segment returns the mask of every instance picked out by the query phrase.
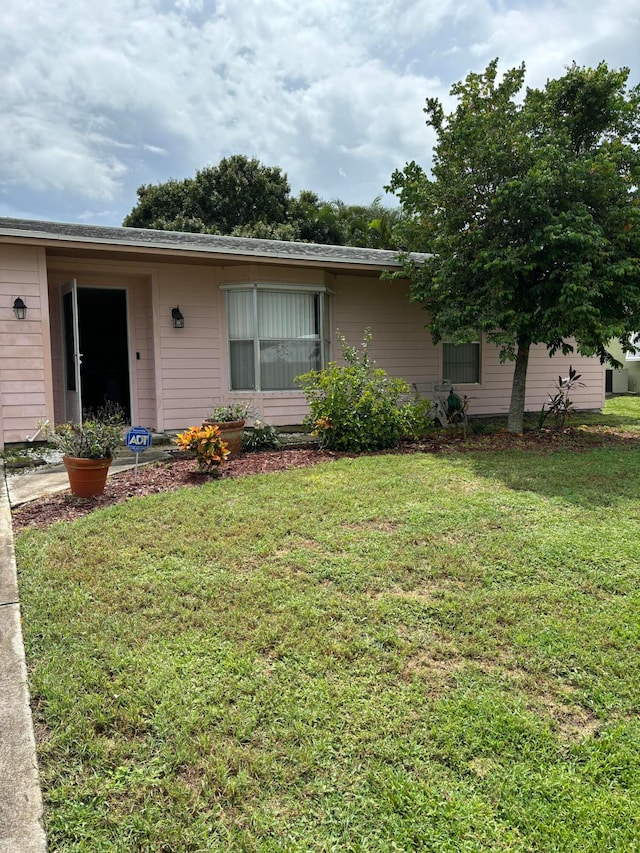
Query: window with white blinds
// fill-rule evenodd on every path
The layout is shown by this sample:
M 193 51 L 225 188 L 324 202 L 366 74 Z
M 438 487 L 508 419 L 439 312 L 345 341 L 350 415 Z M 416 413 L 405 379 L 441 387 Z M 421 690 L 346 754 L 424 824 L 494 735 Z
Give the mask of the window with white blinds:
M 456 344 L 445 341 L 442 346 L 443 364 L 442 379 L 453 384 L 476 384 L 480 382 L 480 341 L 462 344 Z
M 227 297 L 230 367 L 230 389 L 264 391 L 296 389 L 295 378 L 311 369 L 322 369 L 328 347 L 328 295 L 312 291 L 289 291 L 254 287 L 250 290 L 228 290 Z

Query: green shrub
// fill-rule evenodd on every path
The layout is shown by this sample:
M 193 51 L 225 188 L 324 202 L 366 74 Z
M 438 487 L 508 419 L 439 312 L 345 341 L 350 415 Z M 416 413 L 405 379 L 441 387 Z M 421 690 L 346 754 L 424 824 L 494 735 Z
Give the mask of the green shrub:
M 361 348 L 347 346 L 344 336 L 339 336 L 345 366 L 332 362 L 322 371 L 313 370 L 297 378 L 310 409 L 310 414 L 304 421 L 320 439 L 321 446 L 331 449 L 358 452 L 395 447 L 403 435 L 413 432 L 413 405 L 404 401 L 411 395 L 411 388 L 404 380 L 387 376 L 385 371 L 376 367 L 369 354 L 372 340 L 372 334 L 366 329 Z
M 476 419 L 472 419 L 469 421 L 469 425 L 472 435 L 484 435 L 493 431 L 491 425 L 482 420 Z
M 431 400 L 427 398 L 421 398 L 416 394 L 412 402 L 405 405 L 404 410 L 406 415 L 405 432 L 407 436 L 412 438 L 417 439 L 433 432 L 436 423 L 434 420 L 434 406 Z
M 246 452 L 275 449 L 281 448 L 282 443 L 279 437 L 277 429 L 272 425 L 266 424 L 256 419 L 253 428 L 247 429 L 243 432 L 242 443 L 242 450 Z

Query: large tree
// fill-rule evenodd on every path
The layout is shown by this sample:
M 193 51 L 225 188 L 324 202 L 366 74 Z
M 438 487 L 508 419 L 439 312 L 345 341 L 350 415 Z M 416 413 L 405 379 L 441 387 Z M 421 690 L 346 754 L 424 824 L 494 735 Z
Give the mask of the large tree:
M 458 105 L 448 116 L 437 99 L 426 100 L 427 123 L 437 132 L 431 176 L 414 162 L 393 174 L 389 189 L 399 196 L 403 208 L 402 241 L 409 249 L 433 253 L 421 267 L 407 262 L 413 297 L 424 305 L 430 316 L 428 324 L 435 343 L 445 337 L 459 343 L 476 339 L 479 331 L 501 347 L 501 358 L 515 361 L 508 430 L 522 431 L 527 369 L 530 349 L 533 344 L 545 344 L 550 353 L 578 351 L 612 361 L 606 343 L 617 337 L 625 350 L 632 349 L 631 335 L 640 329 L 640 154 L 640 87 L 627 89 L 628 69 L 610 70 L 603 62 L 595 69 L 572 66 L 563 77 L 520 95 L 525 75 L 524 66 L 507 71 L 499 82 L 495 59 L 481 75 L 473 73 L 450 89 Z
M 182 180 L 171 179 L 163 184 L 142 186 L 137 189 L 138 203 L 124 220 L 125 226 L 231 234 L 235 227 L 241 228 L 260 222 L 268 222 L 273 225 L 286 223 L 287 218 L 290 189 L 287 177 L 278 167 L 265 166 L 255 159 L 240 154 L 222 160 L 215 166 L 209 166 L 197 171 L 195 177 Z
M 291 196 L 287 175 L 278 167 L 270 167 L 243 155 L 235 155 L 198 171 L 194 177 L 180 180 L 172 179 L 156 185 L 142 185 L 137 189 L 138 202 L 122 223 L 130 227 L 185 231 L 341 245 L 364 246 L 374 248 L 394 248 L 392 228 L 398 218 L 398 211 L 385 208 L 378 197 L 369 205 L 361 206 L 347 205 L 339 201 L 324 202 L 315 192 L 303 190 L 296 196 Z

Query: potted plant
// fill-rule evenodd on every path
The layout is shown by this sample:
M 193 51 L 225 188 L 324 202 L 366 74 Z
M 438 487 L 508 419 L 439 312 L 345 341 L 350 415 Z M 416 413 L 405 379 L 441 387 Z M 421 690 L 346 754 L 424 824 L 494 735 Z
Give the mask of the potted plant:
M 193 452 L 197 457 L 200 472 L 215 476 L 219 476 L 219 468 L 227 459 L 230 454 L 225 441 L 222 440 L 220 429 L 214 424 L 198 427 L 194 426 L 175 436 L 174 441 L 181 450 Z
M 123 419 L 120 411 L 105 408 L 81 423 L 63 423 L 47 431 L 47 440 L 63 453 L 63 462 L 68 473 L 71 490 L 75 495 L 85 498 L 94 497 L 103 493 L 109 468 L 113 460 L 114 451 L 123 441 Z
M 222 439 L 227 446 L 230 458 L 237 455 L 241 452 L 243 432 L 246 419 L 252 415 L 251 406 L 245 401 L 235 401 L 216 406 L 209 417 L 203 421 L 203 427 L 215 425 L 219 428 Z

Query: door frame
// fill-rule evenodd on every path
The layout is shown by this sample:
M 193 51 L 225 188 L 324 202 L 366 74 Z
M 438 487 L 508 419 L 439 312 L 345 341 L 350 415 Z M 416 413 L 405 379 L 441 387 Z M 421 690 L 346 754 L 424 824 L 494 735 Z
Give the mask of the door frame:
M 132 351 L 129 292 L 127 285 L 110 285 L 78 284 L 78 279 L 74 278 L 59 285 L 60 300 L 63 372 L 62 370 L 64 417 L 66 421 L 73 421 L 80 422 L 82 414 L 82 376 L 81 372 L 82 356 L 80 350 L 80 337 L 81 319 L 78 309 L 78 290 L 99 290 L 124 292 L 125 300 L 125 326 L 127 353 L 128 385 L 130 421 L 135 424 L 134 409 L 134 367 L 132 359 Z M 73 294 L 72 301 L 74 316 L 73 330 L 74 340 L 74 367 L 76 371 L 76 384 L 78 389 L 79 415 L 78 421 L 69 414 L 70 407 L 68 397 L 69 393 L 74 393 L 67 390 L 67 377 L 68 373 L 66 343 L 66 326 L 64 304 L 64 295 L 69 292 Z

